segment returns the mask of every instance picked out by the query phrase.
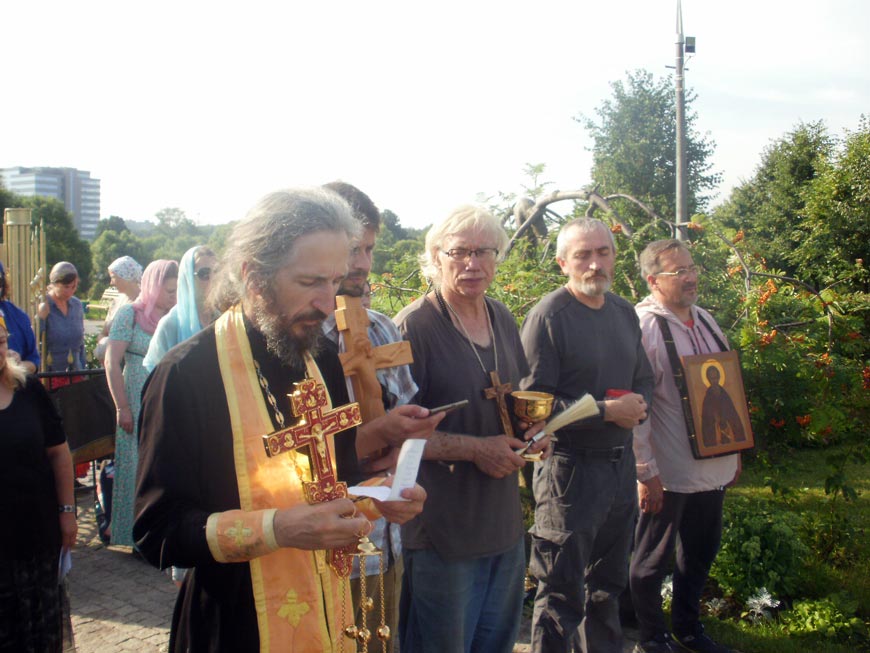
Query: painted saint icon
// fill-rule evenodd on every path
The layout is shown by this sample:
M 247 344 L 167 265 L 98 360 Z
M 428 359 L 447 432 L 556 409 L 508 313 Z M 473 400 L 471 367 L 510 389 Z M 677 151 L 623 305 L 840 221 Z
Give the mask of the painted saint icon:
M 744 441 L 746 437 L 742 421 L 733 401 L 724 386 L 725 380 L 725 371 L 720 362 L 710 359 L 701 366 L 701 375 L 707 389 L 704 396 L 702 407 L 702 415 L 701 436 L 705 447 L 714 447 Z

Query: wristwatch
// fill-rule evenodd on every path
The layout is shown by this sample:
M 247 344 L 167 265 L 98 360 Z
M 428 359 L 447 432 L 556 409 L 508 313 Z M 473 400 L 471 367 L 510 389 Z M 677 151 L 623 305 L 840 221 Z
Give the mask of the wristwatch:
M 59 505 L 58 508 L 59 513 L 74 513 L 75 511 L 75 507 L 76 506 L 67 504 L 65 505 Z

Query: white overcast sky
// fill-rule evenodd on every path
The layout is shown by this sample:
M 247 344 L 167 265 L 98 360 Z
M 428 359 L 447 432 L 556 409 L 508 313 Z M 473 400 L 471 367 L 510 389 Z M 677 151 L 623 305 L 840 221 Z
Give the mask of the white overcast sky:
M 610 95 L 609 83 L 640 67 L 665 76 L 674 62 L 676 0 L 516 1 L 449 0 L 426 4 L 412 0 L 236 2 L 155 1 L 147 2 L 7 2 L 0 13 L 0 49 L 3 95 L 0 105 L 0 166 L 67 166 L 87 170 L 101 180 L 102 214 L 143 221 L 164 207 L 179 207 L 202 225 L 238 220 L 262 194 L 283 187 L 342 179 L 361 187 L 382 208 L 393 209 L 405 226 L 425 226 L 481 193 L 520 192 L 525 163 L 545 163 L 552 188 L 577 189 L 590 182 L 590 138 L 573 116 L 589 115 Z M 697 93 L 698 127 L 717 141 L 716 168 L 725 174 L 720 201 L 734 184 L 751 176 L 765 146 L 801 121 L 824 120 L 835 135 L 857 127 L 861 112 L 870 114 L 870 3 L 865 0 L 730 0 L 683 0 L 684 32 L 697 38 L 697 54 L 688 62 L 687 85 Z

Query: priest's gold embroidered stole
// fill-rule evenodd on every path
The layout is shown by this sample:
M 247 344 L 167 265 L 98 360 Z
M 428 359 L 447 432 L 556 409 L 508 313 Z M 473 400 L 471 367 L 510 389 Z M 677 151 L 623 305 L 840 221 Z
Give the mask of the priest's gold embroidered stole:
M 338 481 L 329 448 L 327 437 L 356 426 L 362 422 L 358 403 L 353 403 L 333 409 L 328 409 L 329 403 L 325 385 L 313 379 L 307 378 L 293 385 L 296 389 L 289 396 L 293 413 L 299 420 L 299 424 L 262 436 L 267 455 L 270 457 L 308 446 L 310 456 L 312 481 L 303 481 L 304 494 L 309 504 L 325 502 L 348 496 L 346 483 Z M 352 565 L 352 557 L 356 550 L 356 544 L 329 552 L 329 563 L 338 575 L 344 578 L 349 576 Z

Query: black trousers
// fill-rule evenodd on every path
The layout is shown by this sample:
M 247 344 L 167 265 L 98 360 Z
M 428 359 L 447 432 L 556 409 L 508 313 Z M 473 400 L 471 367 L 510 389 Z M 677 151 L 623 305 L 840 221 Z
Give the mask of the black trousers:
M 630 587 L 642 642 L 668 631 L 663 612 L 661 592 L 662 584 L 670 569 L 673 557 L 673 594 L 671 606 L 672 631 L 679 636 L 695 634 L 699 624 L 701 595 L 711 566 L 719 549 L 722 530 L 722 510 L 725 490 L 716 490 L 688 494 L 665 491 L 662 510 L 657 514 L 642 513 L 636 527 L 634 552 L 630 567 Z
M 552 457 L 535 465 L 534 492 L 537 503 L 533 528 L 530 570 L 538 582 L 533 614 L 531 641 L 533 653 L 619 653 L 624 649 L 617 599 L 627 585 L 628 562 L 637 507 L 635 460 L 630 445 L 612 450 L 590 450 L 572 453 L 556 450 Z M 620 453 L 618 460 L 612 451 Z

